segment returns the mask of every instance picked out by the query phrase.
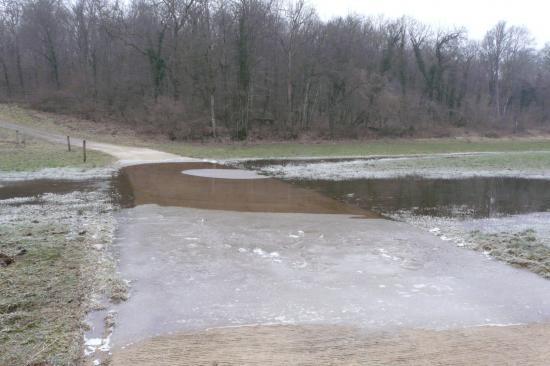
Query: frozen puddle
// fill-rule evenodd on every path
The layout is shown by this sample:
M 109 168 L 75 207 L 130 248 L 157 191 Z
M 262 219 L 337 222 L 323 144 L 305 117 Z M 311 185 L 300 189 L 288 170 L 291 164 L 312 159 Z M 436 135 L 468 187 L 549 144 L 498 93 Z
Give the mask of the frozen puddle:
M 350 325 L 367 331 L 388 330 L 403 328 L 447 329 L 486 325 L 523 324 L 550 320 L 550 282 L 530 273 L 489 259 L 481 254 L 460 248 L 404 223 L 382 220 L 358 220 L 346 215 L 283 213 L 233 212 L 180 207 L 162 207 L 155 205 L 145 205 L 121 211 L 118 218 L 120 225 L 116 247 L 120 256 L 119 269 L 124 277 L 132 282 L 131 299 L 115 307 L 118 317 L 112 340 L 116 347 L 170 332 L 202 330 L 209 328 L 253 324 L 303 324 Z
M 240 169 L 220 169 L 195 169 L 183 170 L 182 173 L 183 174 L 200 177 L 210 178 L 227 179 L 235 179 L 239 180 L 244 179 L 267 179 L 271 177 L 265 175 L 261 175 L 253 171 Z

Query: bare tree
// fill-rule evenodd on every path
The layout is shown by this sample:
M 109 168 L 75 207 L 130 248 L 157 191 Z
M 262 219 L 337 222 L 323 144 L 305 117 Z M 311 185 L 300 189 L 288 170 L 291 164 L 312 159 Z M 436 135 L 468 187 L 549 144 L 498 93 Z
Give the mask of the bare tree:
M 313 17 L 314 11 L 306 6 L 304 0 L 299 0 L 295 1 L 289 0 L 283 10 L 283 12 L 288 29 L 282 34 L 284 35 L 280 40 L 284 52 L 287 58 L 287 111 L 286 122 L 293 127 L 294 123 L 293 86 L 293 61 L 296 48 L 300 46 L 300 36 L 307 24 Z
M 261 137 L 294 138 L 304 133 L 318 136 L 349 137 L 376 135 L 404 135 L 453 125 L 474 128 L 486 126 L 492 121 L 499 121 L 502 127 L 518 129 L 532 123 L 550 125 L 550 78 L 548 49 L 534 51 L 528 30 L 501 22 L 490 30 L 482 42 L 469 41 L 463 29 L 439 30 L 407 18 L 397 19 L 351 16 L 322 21 L 303 0 L 153 0 L 0 0 L 0 98 L 32 101 L 34 105 L 100 118 L 107 117 L 162 132 L 173 138 L 201 138 L 229 136 L 236 139 Z
M 532 41 L 528 32 L 525 28 L 513 27 L 508 27 L 507 22 L 500 22 L 488 31 L 483 41 L 484 55 L 488 65 L 490 76 L 490 81 L 491 103 L 495 106 L 496 118 L 501 121 L 503 111 L 501 89 L 503 78 L 503 69 L 522 51 L 530 47 Z

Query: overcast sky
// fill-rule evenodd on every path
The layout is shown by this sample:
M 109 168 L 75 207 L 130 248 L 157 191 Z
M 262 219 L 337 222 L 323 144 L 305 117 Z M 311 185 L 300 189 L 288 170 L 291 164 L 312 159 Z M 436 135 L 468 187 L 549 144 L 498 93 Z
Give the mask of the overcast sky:
M 307 2 L 316 8 L 322 19 L 326 20 L 334 16 L 355 13 L 365 15 L 383 15 L 394 18 L 408 15 L 431 25 L 446 27 L 457 25 L 466 27 L 471 38 L 481 39 L 487 30 L 500 20 L 505 20 L 514 25 L 524 25 L 531 31 L 540 47 L 550 41 L 550 0 L 456 0 L 450 1 L 444 0 L 310 0 Z

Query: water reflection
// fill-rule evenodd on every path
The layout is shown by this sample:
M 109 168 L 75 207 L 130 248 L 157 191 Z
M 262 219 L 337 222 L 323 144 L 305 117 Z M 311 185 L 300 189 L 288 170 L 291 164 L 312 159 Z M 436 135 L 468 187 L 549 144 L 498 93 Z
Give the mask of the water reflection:
M 544 180 L 513 178 L 488 178 L 480 177 L 465 179 L 426 179 L 415 177 L 389 179 L 365 179 L 346 181 L 294 181 L 293 183 L 301 187 L 315 190 L 344 202 L 354 204 L 364 209 L 385 213 L 401 210 L 410 210 L 417 214 L 424 214 L 432 216 L 442 216 L 457 217 L 461 216 L 478 217 L 488 217 L 535 212 L 544 212 L 550 210 L 550 181 Z

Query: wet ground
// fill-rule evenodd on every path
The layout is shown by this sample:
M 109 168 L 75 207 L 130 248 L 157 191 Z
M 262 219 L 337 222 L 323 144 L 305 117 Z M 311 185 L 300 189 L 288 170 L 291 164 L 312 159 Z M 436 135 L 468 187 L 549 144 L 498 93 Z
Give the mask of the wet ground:
M 550 357 L 548 342 L 550 327 L 543 325 L 495 327 L 479 327 L 448 331 L 406 331 L 399 334 L 377 334 L 373 336 L 366 336 L 355 328 L 336 326 L 262 326 L 218 329 L 160 337 L 138 344 L 115 353 L 112 365 L 117 366 L 143 366 L 252 365 L 256 366 L 277 365 L 317 366 L 322 365 L 384 365 L 401 366 L 464 365 L 531 366 L 535 365 L 546 366 Z

